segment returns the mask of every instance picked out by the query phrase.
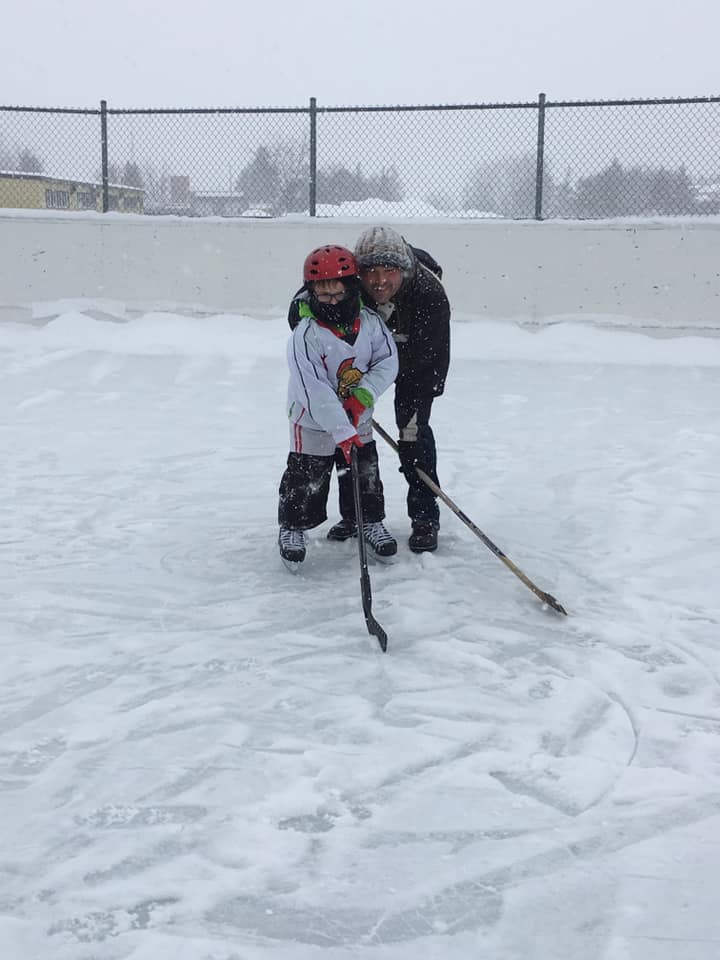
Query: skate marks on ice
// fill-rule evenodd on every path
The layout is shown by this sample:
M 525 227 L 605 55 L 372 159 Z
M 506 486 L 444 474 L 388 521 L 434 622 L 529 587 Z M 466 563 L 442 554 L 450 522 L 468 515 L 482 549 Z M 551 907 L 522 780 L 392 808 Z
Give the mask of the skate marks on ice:
M 48 930 L 48 935 L 65 941 L 69 940 L 81 944 L 101 943 L 118 937 L 123 934 L 159 926 L 170 917 L 169 909 L 177 904 L 177 898 L 167 897 L 143 900 L 130 906 L 109 911 L 96 911 L 69 918 L 51 925 Z
M 545 847 L 540 853 L 530 853 L 512 863 L 477 872 L 477 862 L 487 857 L 488 840 L 479 834 L 464 860 L 453 856 L 452 876 L 467 874 L 467 878 L 414 896 L 412 905 L 407 905 L 408 893 L 400 875 L 393 880 L 385 876 L 380 896 L 369 894 L 355 909 L 341 904 L 343 899 L 326 886 L 324 900 L 317 896 L 314 902 L 302 904 L 303 897 L 300 891 L 277 892 L 273 895 L 233 897 L 209 911 L 206 920 L 228 935 L 239 929 L 264 938 L 324 946 L 363 946 L 411 942 L 440 934 L 447 935 L 493 928 L 501 919 L 505 894 L 533 881 L 566 872 L 584 876 L 594 863 L 599 870 L 609 870 L 613 855 L 667 832 L 707 821 L 720 814 L 720 793 L 688 801 L 638 819 L 634 813 L 609 830 L 601 823 L 575 833 L 560 829 L 561 840 L 553 844 L 533 843 Z M 435 862 L 451 859 L 445 846 L 438 843 Z M 380 901 L 369 907 L 367 901 Z
M 40 774 L 65 752 L 67 744 L 63 736 L 46 736 L 16 752 L 0 750 L 0 791 L 13 790 L 19 790 L 28 786 L 32 778 Z M 7 729 L 1 718 L 2 729 Z
M 21 407 L 22 429 L 3 477 L 21 507 L 13 520 L 14 562 L 0 588 L 11 648 L 0 760 L 8 868 L 1 897 L 9 915 L 46 937 L 37 950 L 68 960 L 149 954 L 156 937 L 191 939 L 208 930 L 214 941 L 196 956 L 228 959 L 249 941 L 268 952 L 387 949 L 394 960 L 435 940 L 438 957 L 453 951 L 453 937 L 499 930 L 507 903 L 519 890 L 564 873 L 581 878 L 613 873 L 614 855 L 686 824 L 701 823 L 718 812 L 719 663 L 702 634 L 713 618 L 701 601 L 671 592 L 656 617 L 657 588 L 648 575 L 626 586 L 600 522 L 581 513 L 592 501 L 591 473 L 568 466 L 556 486 L 539 484 L 532 509 L 521 510 L 523 488 L 509 489 L 494 513 L 510 525 L 497 538 L 525 571 L 564 602 L 573 615 L 565 623 L 545 615 L 534 597 L 457 521 L 445 514 L 437 555 L 409 555 L 400 488 L 387 499 L 400 506 L 389 525 L 401 545 L 395 565 L 372 570 L 374 609 L 390 636 L 390 656 L 379 658 L 361 620 L 356 546 L 325 544 L 323 527 L 313 534 L 304 580 L 287 578 L 277 558 L 274 498 L 285 437 L 248 431 L 243 404 L 271 410 L 282 390 L 281 377 L 250 376 L 248 391 L 223 362 L 95 355 L 85 371 L 86 394 L 78 400 L 76 385 L 83 361 L 69 354 L 23 373 L 13 400 L 31 399 L 52 388 L 66 427 L 57 443 L 43 402 Z M 569 506 L 558 531 L 531 524 L 554 495 Z M 476 513 L 461 483 L 477 475 L 470 459 L 448 480 L 463 506 Z M 648 476 L 618 480 L 619 495 L 653 496 Z M 512 470 L 508 446 L 482 460 L 490 469 Z M 666 549 L 667 571 L 686 555 Z M 603 931 L 603 919 L 588 908 L 588 923 Z
M 540 750 L 553 763 L 559 756 L 582 761 L 582 750 L 612 759 L 607 743 L 618 743 L 617 771 L 634 759 L 634 737 L 612 698 L 569 678 L 551 636 L 519 638 L 516 631 L 497 629 L 488 644 L 450 640 L 448 650 L 427 641 L 416 649 L 414 667 L 381 671 L 345 650 L 292 663 L 293 670 L 274 675 L 284 689 L 268 700 L 275 685 L 261 679 L 262 695 L 246 703 L 254 732 L 246 743 L 245 760 L 223 782 L 221 767 L 232 767 L 233 747 L 176 788 L 214 796 L 234 787 L 235 813 L 220 826 L 226 837 L 210 840 L 218 824 L 210 811 L 189 810 L 197 854 L 213 874 L 233 866 L 233 887 L 247 885 L 254 873 L 244 860 L 253 858 L 238 827 L 245 817 L 259 826 L 258 813 L 250 813 L 259 798 L 240 784 L 267 782 L 267 762 L 279 765 L 269 792 L 260 802 L 260 818 L 284 808 L 273 829 L 266 821 L 263 836 L 275 846 L 280 835 L 296 834 L 300 843 L 282 844 L 282 856 L 255 893 L 239 896 L 217 889 L 217 902 L 194 921 L 230 941 L 246 935 L 324 947 L 406 943 L 434 936 L 493 928 L 500 920 L 505 893 L 530 880 L 586 865 L 681 824 L 701 821 L 718 812 L 718 796 L 646 806 L 643 794 L 592 814 L 587 793 L 575 788 L 576 806 L 564 809 L 548 788 L 515 792 L 508 808 L 497 772 L 502 758 L 517 756 L 524 741 L 529 771 Z M 179 824 L 182 818 L 150 803 L 146 812 L 136 806 L 95 808 L 82 821 L 83 828 L 136 833 L 145 853 L 123 854 L 110 868 L 87 870 L 84 883 L 109 892 L 121 877 L 139 880 L 165 866 L 176 875 L 192 852 L 181 845 L 149 843 L 148 829 Z M 187 901 L 177 893 L 142 912 L 143 899 L 109 910 L 67 915 L 48 928 L 88 944 L 134 930 L 138 908 L 150 925 L 192 928 Z M 351 773 L 353 756 L 377 757 L 378 776 Z M 421 732 L 425 742 L 410 744 L 417 756 L 408 755 L 407 729 Z M 302 813 L 303 795 L 325 798 Z M 292 800 L 280 781 L 294 784 Z M 448 830 L 448 822 L 462 822 L 463 828 Z M 408 885 L 407 876 L 426 878 Z M 482 655 L 497 653 L 497 662 Z
M 123 877 L 145 887 L 144 878 L 159 874 L 176 899 L 132 899 L 127 906 L 75 913 L 47 922 L 54 935 L 99 943 L 137 929 L 136 910 L 151 929 L 190 924 L 188 895 L 172 879 L 197 855 L 219 884 L 216 903 L 193 921 L 230 941 L 248 933 L 281 942 L 322 946 L 400 944 L 439 935 L 490 928 L 499 922 L 505 892 L 520 883 L 606 855 L 614 847 L 607 832 L 629 845 L 641 838 L 633 827 L 637 812 L 628 800 L 626 822 L 609 808 L 610 831 L 593 821 L 573 829 L 566 824 L 599 803 L 636 752 L 634 731 L 616 702 L 596 686 L 571 677 L 582 662 L 600 669 L 606 645 L 594 638 L 565 651 L 553 629 L 521 634 L 513 624 L 465 630 L 465 637 L 414 641 L 412 663 L 404 656 L 382 671 L 355 642 L 318 650 L 318 634 L 281 633 L 245 664 L 231 655 L 227 634 L 220 631 L 218 656 L 203 663 L 218 685 L 208 688 L 191 669 L 188 684 L 159 684 L 156 695 L 121 699 L 129 717 L 153 704 L 177 706 L 178 697 L 219 698 L 229 723 L 249 722 L 252 733 L 243 743 L 228 727 L 216 755 L 203 757 L 144 786 L 145 802 L 133 805 L 105 803 L 75 820 L 89 846 L 65 852 L 73 863 L 84 853 L 83 885 L 98 891 L 105 903 Z M 243 818 L 258 826 L 262 817 L 265 841 L 276 848 L 279 836 L 296 836 L 299 842 L 281 843 L 282 856 L 259 884 L 245 842 L 231 842 Z M 680 803 L 646 823 L 657 831 L 710 814 L 704 807 L 686 811 Z M 229 844 L 212 840 L 218 825 L 212 797 L 233 796 L 233 811 L 223 825 Z M 191 831 L 192 844 L 153 842 L 148 831 L 179 828 Z M 130 853 L 125 845 L 102 853 L 106 868 L 96 867 L 104 847 L 100 836 L 120 830 L 132 838 Z M 191 730 L 193 713 L 185 704 L 186 722 L 158 724 L 157 740 Z M 245 668 L 253 679 L 236 714 L 232 714 L 231 695 Z M 219 880 L 231 866 L 234 886 L 261 887 L 253 894 L 238 898 Z M 130 738 L 152 741 L 153 715 L 129 731 Z M 367 900 L 368 890 L 353 885 L 353 870 L 387 896 Z M 351 772 L 354 756 L 377 770 L 377 776 Z M 590 774 L 591 791 L 572 770 L 573 762 Z M 406 876 L 434 877 L 434 882 L 407 885 Z M 204 796 L 206 803 L 188 807 L 184 797 Z M 647 669 L 647 658 L 630 661 L 640 672 Z M 497 863 L 479 874 L 477 863 Z M 457 831 L 447 828 L 454 819 L 464 825 Z M 322 895 L 313 888 L 323 874 Z M 340 866 L 351 858 L 352 872 Z
M 556 800 L 563 787 L 556 775 L 556 796 L 546 789 L 528 790 L 509 805 L 512 813 L 504 818 L 498 811 L 509 807 L 493 784 L 499 756 L 517 755 L 518 746 L 503 736 L 504 723 L 481 740 L 462 743 L 436 757 L 397 764 L 365 789 L 342 791 L 312 813 L 282 820 L 278 826 L 308 837 L 307 856 L 296 865 L 304 879 L 294 890 L 233 899 L 209 912 L 208 917 L 229 935 L 232 929 L 249 929 L 264 937 L 328 946 L 401 943 L 433 935 L 492 927 L 501 913 L 504 892 L 534 878 L 576 868 L 682 824 L 700 821 L 718 812 L 718 795 L 687 801 L 675 799 L 645 808 L 642 817 L 628 797 L 619 815 L 614 805 L 602 810 L 607 781 L 593 795 L 576 787 L 577 803 L 571 809 Z M 608 725 L 607 738 L 619 737 L 623 749 L 609 782 L 633 761 L 637 735 L 618 706 L 584 690 L 576 698 L 574 724 L 558 716 L 557 728 L 538 738 L 551 756 L 602 747 L 603 737 L 592 740 L 593 731 Z M 447 701 L 439 708 L 437 692 L 426 685 L 422 692 L 409 692 L 407 705 L 400 690 L 395 705 L 388 699 L 383 710 L 423 712 L 426 729 L 431 719 L 454 717 L 458 727 L 454 734 L 462 738 L 464 726 L 483 724 L 482 710 L 461 710 Z M 542 699 L 557 678 L 544 679 L 527 691 L 534 700 Z M 489 701 L 485 725 L 493 715 L 502 718 L 503 697 Z M 340 870 L 348 835 L 352 836 L 352 869 Z M 477 863 L 500 862 L 478 874 Z M 307 878 L 326 877 L 317 890 Z M 454 819 L 464 826 L 454 831 L 447 826 Z M 422 830 L 407 830 L 407 823 L 423 824 Z M 566 775 L 566 791 L 572 794 L 573 780 Z M 435 662 L 436 682 L 444 679 Z M 410 876 L 425 878 L 407 886 Z M 559 697 L 567 696 L 568 688 L 556 690 Z M 352 872 L 366 879 L 356 884 Z M 428 892 L 428 869 L 434 878 Z M 587 697 L 588 709 L 577 708 Z

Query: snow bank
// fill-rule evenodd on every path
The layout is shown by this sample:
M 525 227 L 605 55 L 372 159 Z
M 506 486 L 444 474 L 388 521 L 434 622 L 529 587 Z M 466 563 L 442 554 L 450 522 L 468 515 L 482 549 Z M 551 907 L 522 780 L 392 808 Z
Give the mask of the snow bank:
M 191 316 L 159 311 L 139 312 L 119 309 L 114 316 L 88 308 L 86 301 L 45 303 L 30 322 L 4 322 L 0 328 L 0 343 L 20 356 L 41 357 L 50 350 L 64 355 L 87 351 L 124 356 L 159 356 L 231 360 L 235 369 L 246 368 L 251 356 L 275 365 L 283 357 L 289 329 L 283 320 L 258 319 L 244 314 L 214 314 Z M 453 326 L 453 353 L 464 360 L 555 364 L 628 365 L 640 367 L 720 367 L 720 338 L 686 334 L 680 337 L 648 336 L 648 331 L 610 329 L 578 320 L 530 326 L 457 314 Z

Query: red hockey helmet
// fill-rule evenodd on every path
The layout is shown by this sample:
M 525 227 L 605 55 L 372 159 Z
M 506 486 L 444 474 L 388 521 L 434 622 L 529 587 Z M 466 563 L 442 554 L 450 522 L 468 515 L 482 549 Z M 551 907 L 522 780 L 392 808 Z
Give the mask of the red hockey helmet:
M 336 245 L 325 245 L 315 249 L 307 256 L 304 263 L 303 276 L 305 282 L 353 277 L 358 275 L 358 267 L 353 253 L 347 248 Z

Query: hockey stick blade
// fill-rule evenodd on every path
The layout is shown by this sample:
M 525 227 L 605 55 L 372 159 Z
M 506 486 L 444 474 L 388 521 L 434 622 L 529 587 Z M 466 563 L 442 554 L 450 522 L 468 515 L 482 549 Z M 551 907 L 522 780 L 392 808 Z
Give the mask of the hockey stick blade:
M 549 606 L 557 612 L 567 616 L 567 612 L 555 597 L 548 593 L 540 590 L 538 590 L 536 594 L 543 603 Z
M 367 583 L 367 589 L 363 588 L 361 576 L 361 586 L 363 598 L 363 611 L 366 624 L 369 634 L 375 636 L 382 652 L 387 652 L 387 634 L 375 618 L 372 612 L 371 607 L 370 585 Z M 368 602 L 364 600 L 367 592 Z

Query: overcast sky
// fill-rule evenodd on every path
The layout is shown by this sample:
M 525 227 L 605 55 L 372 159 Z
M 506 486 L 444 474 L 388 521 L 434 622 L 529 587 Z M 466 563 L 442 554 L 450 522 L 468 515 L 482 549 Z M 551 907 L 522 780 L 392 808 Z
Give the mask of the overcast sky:
M 123 0 L 107 5 L 88 0 L 13 0 L 5 5 L 2 21 L 3 51 L 0 60 L 0 104 L 93 107 L 103 97 L 114 107 L 243 106 L 304 106 L 312 95 L 323 105 L 464 103 L 533 100 L 541 90 L 554 99 L 711 95 L 720 93 L 717 68 L 720 7 L 718 0 L 547 0 L 515 0 L 490 4 L 477 0 L 364 0 L 358 3 L 298 0 L 207 0 L 201 4 L 184 0 Z

